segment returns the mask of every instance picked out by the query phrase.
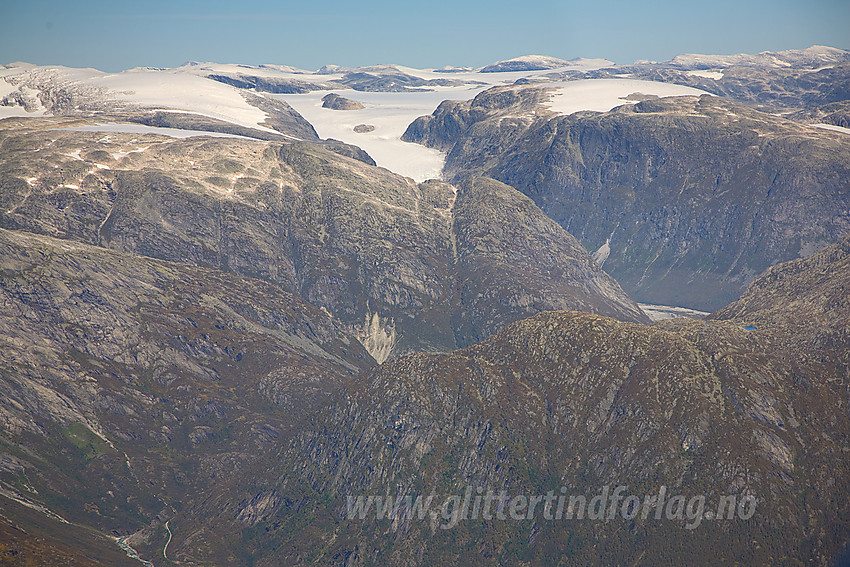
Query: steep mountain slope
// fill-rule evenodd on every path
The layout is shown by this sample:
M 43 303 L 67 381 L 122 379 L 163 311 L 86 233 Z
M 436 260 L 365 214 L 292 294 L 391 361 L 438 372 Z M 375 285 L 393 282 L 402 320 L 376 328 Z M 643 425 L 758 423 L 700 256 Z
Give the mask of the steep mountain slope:
M 215 271 L 160 261 L 62 240 L 0 229 L 0 398 L 0 499 L 2 532 L 14 536 L 3 540 L 4 550 L 24 564 L 56 564 L 52 550 L 105 564 L 120 564 L 120 550 L 100 534 L 124 536 L 144 528 L 161 549 L 162 521 L 195 498 L 205 499 L 221 484 L 258 474 L 269 465 L 256 454 L 302 423 L 345 381 L 376 364 L 363 347 L 324 312 L 268 283 Z
M 13 65 L 0 70 L 0 116 L 27 108 L 67 115 L 0 119 L 0 564 L 139 565 L 134 556 L 158 565 L 637 565 L 830 565 L 850 544 L 850 236 L 817 252 L 850 230 L 848 135 L 807 127 L 810 120 L 841 120 L 845 101 L 821 105 L 846 67 L 839 49 L 728 57 L 684 57 L 667 64 L 638 64 L 631 73 L 672 73 L 691 86 L 743 76 L 740 98 L 780 96 L 796 112 L 779 117 L 733 100 L 707 96 L 659 99 L 646 93 L 688 95 L 682 87 L 618 77 L 599 99 L 596 79 L 622 73 L 597 61 L 551 62 L 556 68 L 529 72 L 424 71 L 394 66 L 307 72 L 288 67 L 191 64 L 177 70 L 140 69 L 110 76 L 95 71 Z M 362 149 L 319 138 L 297 113 L 260 92 L 338 88 L 419 96 L 423 87 L 471 96 L 485 87 L 475 79 L 517 85 L 486 90 L 470 102 L 447 102 L 409 127 L 408 138 L 448 152 L 447 181 L 417 182 L 374 166 Z M 774 261 L 802 256 L 757 276 L 738 300 L 703 320 L 649 321 L 603 266 L 648 300 L 719 306 Z M 463 500 L 490 492 L 525 501 L 515 519 L 506 507 L 462 518 Z M 151 86 L 157 79 L 218 94 L 219 108 L 179 91 L 173 105 Z M 542 500 L 549 494 L 585 497 L 564 518 L 554 519 Z M 349 497 L 377 497 L 370 511 L 352 518 Z M 413 499 L 434 495 L 434 506 L 417 518 Z M 616 507 L 636 496 L 643 516 Z M 626 487 L 609 513 L 607 499 L 618 486 Z M 182 128 L 179 135 L 139 125 Z M 214 131 L 229 137 L 200 136 L 191 130 Z
M 547 310 L 572 310 L 593 312 L 629 321 L 646 321 L 641 311 L 609 276 L 605 274 L 574 238 L 556 223 L 544 215 L 531 200 L 508 186 L 485 177 L 462 181 L 454 207 L 453 230 L 455 235 L 456 257 L 452 270 L 455 275 L 453 326 L 458 345 L 466 346 L 482 340 L 507 323 Z
M 0 230 L 3 358 L 1 530 L 13 536 L 3 544 L 26 560 L 49 565 L 44 553 L 121 563 L 99 532 L 133 536 L 122 541 L 150 559 L 214 565 L 504 564 L 519 561 L 531 565 L 607 563 L 678 563 L 709 554 L 719 563 L 777 564 L 810 561 L 823 566 L 848 542 L 848 359 L 846 276 L 850 239 L 804 260 L 775 268 L 757 280 L 742 300 L 707 322 L 681 319 L 647 327 L 577 312 L 547 312 L 513 324 L 481 344 L 447 355 L 412 354 L 368 372 L 373 363 L 360 346 L 319 310 L 265 282 L 51 238 Z M 530 497 L 565 487 L 569 495 L 598 496 L 605 486 L 627 485 L 624 495 L 656 496 L 663 485 L 673 495 L 706 497 L 703 513 L 715 511 L 721 497 L 756 498 L 752 518 L 739 507 L 724 521 L 683 511 L 671 516 L 599 519 L 548 519 L 540 510 L 529 519 L 451 520 L 451 514 L 405 518 L 405 503 L 396 519 L 347 519 L 346 495 L 464 495 L 468 487 Z M 813 343 L 808 313 L 831 326 Z M 93 541 L 74 540 L 73 533 L 86 533 Z
M 850 265 L 850 239 L 846 238 L 841 242 L 825 249 L 812 257 L 774 266 L 754 281 L 739 300 L 711 315 L 708 319 L 744 321 L 759 328 L 781 329 L 797 344 L 805 344 L 805 350 L 813 356 L 850 369 L 850 336 L 848 326 L 850 319 Z M 789 313 L 801 314 L 789 317 Z
M 409 565 L 446 564 L 484 565 L 679 564 L 710 556 L 716 564 L 828 564 L 850 540 L 848 393 L 846 264 L 850 255 L 850 239 L 808 259 L 775 268 L 758 280 L 743 300 L 708 322 L 681 319 L 645 327 L 574 312 L 544 313 L 511 325 L 483 343 L 449 355 L 412 355 L 384 365 L 351 388 L 311 431 L 300 434 L 276 483 L 257 487 L 257 495 L 276 493 L 279 504 L 263 510 L 267 518 L 239 522 L 237 509 L 216 516 L 222 533 L 247 530 L 258 564 Z M 595 496 L 618 485 L 629 487 L 623 495 L 657 495 L 661 486 L 688 498 L 704 494 L 707 516 L 649 517 L 555 520 L 538 513 L 522 519 L 461 519 L 455 522 L 439 508 L 453 494 L 455 512 L 469 486 L 474 497 L 489 490 L 530 497 L 567 487 L 570 495 Z M 374 508 L 363 520 L 346 516 L 348 495 L 401 497 L 400 511 L 378 520 Z M 828 305 L 832 328 L 844 333 L 814 345 L 807 336 L 809 308 L 814 305 Z M 713 514 L 723 495 L 756 498 L 754 515 L 718 521 Z M 435 516 L 409 517 L 404 498 L 436 494 Z M 297 515 L 282 502 L 297 502 Z M 773 299 L 761 310 L 758 297 Z M 744 328 L 759 320 L 756 330 Z
M 435 181 L 421 184 L 310 144 L 290 144 L 227 138 L 169 138 L 164 136 L 68 131 L 60 128 L 82 123 L 65 119 L 6 120 L 0 144 L 3 189 L 0 193 L 0 227 L 71 239 L 151 257 L 224 270 L 269 281 L 329 311 L 363 341 L 381 361 L 391 354 L 415 350 L 448 351 L 493 333 L 504 324 L 543 309 L 566 307 L 588 309 L 639 322 L 647 319 L 609 276 L 598 270 L 568 233 L 551 225 L 541 211 L 506 187 L 482 200 L 457 198 L 451 185 Z M 452 221 L 456 216 L 492 235 L 514 230 L 516 237 L 489 249 L 489 254 L 466 254 L 459 265 L 456 246 L 477 247 L 476 234 L 460 234 L 466 225 Z M 489 214 L 505 207 L 506 200 L 522 201 L 526 213 L 521 217 Z M 541 263 L 533 280 L 521 269 L 534 254 Z M 501 277 L 483 283 L 494 274 L 481 268 L 500 262 Z M 480 287 L 490 295 L 482 300 L 469 292 Z M 467 291 L 455 289 L 458 277 Z
M 432 116 L 420 118 L 410 126 L 404 138 L 449 151 L 444 175 L 450 180 L 473 172 L 498 179 L 522 191 L 590 250 L 605 246 L 611 250 L 604 267 L 637 299 L 648 302 L 715 309 L 736 298 L 754 276 L 774 263 L 809 254 L 850 231 L 850 139 L 845 134 L 810 128 L 719 97 L 675 97 L 656 99 L 632 95 L 632 103 L 604 113 L 577 113 L 554 117 L 546 105 L 550 94 L 545 88 L 524 86 L 490 89 L 469 102 L 443 103 Z

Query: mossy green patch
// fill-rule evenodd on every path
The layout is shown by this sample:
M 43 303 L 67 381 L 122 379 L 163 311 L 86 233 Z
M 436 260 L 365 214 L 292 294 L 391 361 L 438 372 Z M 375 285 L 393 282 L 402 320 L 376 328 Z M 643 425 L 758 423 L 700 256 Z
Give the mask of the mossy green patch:
M 87 461 L 91 461 L 101 456 L 115 451 L 105 441 L 92 431 L 86 425 L 79 423 L 73 423 L 61 430 L 63 437 L 83 453 Z

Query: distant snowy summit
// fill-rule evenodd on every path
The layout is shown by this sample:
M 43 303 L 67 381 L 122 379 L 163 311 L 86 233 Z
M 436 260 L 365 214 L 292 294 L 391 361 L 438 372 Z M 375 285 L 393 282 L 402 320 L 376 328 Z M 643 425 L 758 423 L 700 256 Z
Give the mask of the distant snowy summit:
M 454 66 L 420 69 L 393 63 L 351 67 L 328 64 L 313 72 L 284 64 L 249 65 L 190 61 L 176 68 L 140 67 L 117 73 L 22 63 L 0 64 L 0 119 L 43 115 L 74 116 L 160 128 L 168 128 L 243 136 L 265 140 L 339 141 L 353 146 L 363 159 L 420 181 L 440 175 L 446 156 L 435 148 L 410 143 L 403 135 L 416 119 L 433 113 L 445 101 L 469 101 L 491 88 L 528 92 L 544 89 L 546 94 L 534 97 L 536 102 L 513 117 L 525 120 L 584 112 L 607 112 L 620 106 L 637 104 L 648 97 L 699 96 L 710 94 L 805 114 L 797 118 L 842 134 L 850 122 L 850 111 L 841 88 L 850 72 L 850 52 L 830 47 L 814 46 L 807 49 L 743 55 L 680 55 L 664 63 L 639 62 L 621 66 L 605 59 L 580 58 L 566 59 L 542 55 L 529 55 L 503 60 L 482 67 Z
M 592 59 L 578 58 L 570 60 L 565 60 L 554 57 L 537 55 L 529 55 L 501 61 L 486 66 L 479 70 L 483 73 L 517 72 L 547 70 L 557 69 L 565 67 L 583 67 L 592 66 L 597 67 L 614 66 L 613 62 L 603 59 Z
M 684 54 L 674 57 L 670 62 L 671 66 L 683 69 L 711 69 L 726 68 L 735 66 L 746 67 L 791 68 L 812 68 L 841 63 L 850 61 L 850 52 L 832 47 L 816 45 L 805 49 L 771 52 L 767 51 L 755 54 L 715 55 L 691 54 Z

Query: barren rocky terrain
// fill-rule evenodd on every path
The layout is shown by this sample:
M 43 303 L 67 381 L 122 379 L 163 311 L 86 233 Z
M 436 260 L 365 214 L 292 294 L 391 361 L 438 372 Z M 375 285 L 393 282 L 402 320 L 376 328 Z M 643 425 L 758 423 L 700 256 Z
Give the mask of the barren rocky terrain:
M 199 64 L 118 73 L 17 64 L 1 67 L 0 172 L 0 565 L 420 566 L 431 565 L 685 565 L 837 565 L 850 542 L 850 184 L 850 138 L 845 130 L 847 51 L 817 47 L 805 50 L 733 56 L 682 55 L 668 62 L 615 66 L 607 61 L 530 56 L 501 61 L 482 69 L 419 70 L 392 65 L 303 71 L 291 67 Z M 315 128 L 278 95 L 316 91 L 358 91 L 350 97 L 332 94 L 326 111 L 350 122 L 351 136 L 381 135 L 380 105 L 446 95 L 432 113 L 416 119 L 392 148 L 424 144 L 446 154 L 442 178 L 418 182 L 382 167 L 352 142 L 319 138 Z M 526 499 L 521 515 L 454 517 L 439 505 L 501 492 Z M 644 514 L 597 513 L 594 497 L 616 487 L 653 507 Z M 548 493 L 586 496 L 580 515 L 553 520 L 543 500 Z M 396 504 L 353 517 L 350 498 L 378 497 Z M 414 514 L 414 499 L 431 495 L 439 504 L 421 517 Z M 651 312 L 686 316 L 653 322 L 634 300 L 657 304 Z M 378 126 L 357 134 L 358 113 L 368 110 Z M 735 502 L 723 518 L 721 501 Z

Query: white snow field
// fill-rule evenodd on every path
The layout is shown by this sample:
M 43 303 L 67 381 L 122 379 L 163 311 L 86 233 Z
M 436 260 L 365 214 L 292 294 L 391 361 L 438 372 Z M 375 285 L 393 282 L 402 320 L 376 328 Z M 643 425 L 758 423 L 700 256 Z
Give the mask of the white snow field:
M 434 91 L 392 93 L 370 92 L 359 92 L 348 90 L 322 91 L 292 95 L 273 95 L 283 99 L 312 124 L 321 138 L 332 138 L 361 147 L 373 158 L 378 165 L 418 181 L 439 177 L 446 157 L 442 152 L 417 144 L 405 142 L 400 139 L 409 124 L 418 117 L 433 112 L 443 100 L 466 100 L 473 97 L 485 88 L 453 87 L 440 87 Z M 364 104 L 364 109 L 344 111 L 322 108 L 322 98 L 332 92 Z M 374 126 L 374 131 L 365 133 L 354 133 L 354 127 L 361 124 Z
M 691 70 L 686 72 L 687 75 L 710 79 L 719 80 L 723 78 L 723 69 L 710 69 L 708 70 Z
M 592 111 L 605 112 L 624 104 L 636 104 L 637 100 L 624 100 L 632 94 L 654 95 L 659 97 L 680 96 L 698 96 L 710 93 L 690 87 L 666 83 L 633 79 L 588 79 L 550 84 L 546 86 L 558 87 L 553 96 L 547 108 L 557 113 L 567 115 L 586 110 Z
M 450 72 L 416 69 L 399 65 L 381 65 L 357 69 L 359 71 L 377 73 L 395 70 L 427 80 L 446 79 L 464 82 L 463 86 L 449 87 L 428 87 L 421 90 L 397 93 L 361 92 L 350 90 L 317 91 L 306 94 L 273 95 L 284 100 L 313 125 L 320 137 L 336 139 L 361 147 L 382 167 L 420 181 L 431 178 L 439 178 L 445 159 L 443 152 L 416 144 L 403 142 L 400 138 L 411 122 L 420 116 L 431 114 L 444 100 L 469 100 L 482 91 L 495 85 L 509 85 L 522 78 L 546 81 L 546 74 L 572 70 L 588 71 L 614 65 L 609 61 L 602 59 L 577 59 L 560 68 L 534 71 L 483 73 L 473 70 Z M 364 109 L 353 111 L 340 111 L 322 108 L 322 99 L 329 91 L 364 104 Z M 308 80 L 342 78 L 343 72 L 318 76 L 291 73 L 286 78 Z M 357 133 L 352 129 L 360 123 L 374 126 L 376 130 L 366 133 Z
M 134 103 L 146 107 L 187 111 L 239 125 L 278 134 L 275 130 L 261 126 L 267 118 L 266 113 L 248 103 L 240 91 L 228 85 L 197 76 L 178 72 L 144 70 L 146 71 L 128 71 L 96 77 L 89 81 L 93 86 L 102 86 L 108 90 L 112 98 Z
M 586 71 L 612 66 L 612 62 L 602 59 L 578 59 L 564 62 L 563 66 L 548 70 L 482 73 L 474 69 L 453 70 L 449 72 L 416 69 L 398 65 L 378 65 L 353 69 L 331 66 L 312 72 L 281 65 L 250 66 L 229 64 L 191 63 L 172 69 L 138 68 L 116 73 L 106 73 L 93 69 L 75 69 L 63 67 L 40 67 L 19 62 L 0 67 L 0 118 L 47 114 L 37 95 L 61 87 L 81 101 L 110 106 L 193 113 L 272 133 L 278 133 L 264 126 L 267 114 L 246 100 L 246 93 L 284 100 L 313 125 L 321 138 L 332 138 L 361 147 L 373 157 L 378 165 L 418 181 L 439 177 L 446 157 L 442 152 L 400 140 L 409 124 L 419 116 L 430 114 L 445 100 L 469 100 L 482 91 L 496 85 L 510 85 L 523 78 L 538 86 L 559 88 L 549 106 L 555 112 L 567 114 L 583 110 L 605 111 L 628 102 L 621 98 L 636 93 L 669 96 L 706 94 L 696 89 L 662 83 L 627 79 L 561 80 L 563 72 Z M 282 80 L 297 80 L 329 88 L 328 81 L 340 79 L 351 70 L 376 75 L 400 72 L 427 80 L 440 79 L 456 81 L 458 85 L 411 89 L 405 92 L 360 92 L 349 89 L 319 90 L 304 94 L 273 94 L 248 91 L 208 78 L 211 74 L 243 75 Z M 331 92 L 361 102 L 365 108 L 354 111 L 340 111 L 322 108 L 322 97 Z M 95 127 L 104 131 L 147 132 L 178 136 L 181 130 L 125 125 L 101 125 Z M 353 128 L 361 123 L 374 127 L 373 131 L 358 134 Z M 193 133 L 187 135 L 216 135 L 211 133 Z
M 280 134 L 261 125 L 267 118 L 266 114 L 258 108 L 249 104 L 239 89 L 200 76 L 182 72 L 178 69 L 170 70 L 137 69 L 111 74 L 91 69 L 75 69 L 63 67 L 38 67 L 26 64 L 14 64 L 0 69 L 0 100 L 16 91 L 38 93 L 38 91 L 61 87 L 71 89 L 78 97 L 99 102 L 123 102 L 147 109 L 157 109 L 185 111 L 272 133 Z M 0 109 L 16 109 L 16 116 L 33 116 L 18 106 L 0 106 Z

